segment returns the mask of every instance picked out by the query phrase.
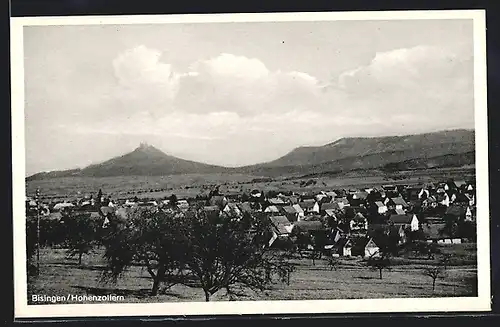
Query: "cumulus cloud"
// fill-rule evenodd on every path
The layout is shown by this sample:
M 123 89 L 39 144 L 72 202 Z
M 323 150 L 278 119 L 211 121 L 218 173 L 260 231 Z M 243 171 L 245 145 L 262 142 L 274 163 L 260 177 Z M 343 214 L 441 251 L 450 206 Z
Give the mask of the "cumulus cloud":
M 117 109 L 109 119 L 103 119 L 89 126 L 80 126 L 72 132 L 124 135 L 150 136 L 172 151 L 189 155 L 194 159 L 222 164 L 239 165 L 271 159 L 301 145 L 326 143 L 345 135 L 395 134 L 450 127 L 460 127 L 473 121 L 472 58 L 468 53 L 432 46 L 420 46 L 376 53 L 369 63 L 340 74 L 336 80 L 322 81 L 306 72 L 271 70 L 260 59 L 225 53 L 193 62 L 186 70 L 180 70 L 168 63 L 162 62 L 160 51 L 140 46 L 119 54 L 112 63 L 116 79 L 116 88 L 109 96 L 107 106 Z

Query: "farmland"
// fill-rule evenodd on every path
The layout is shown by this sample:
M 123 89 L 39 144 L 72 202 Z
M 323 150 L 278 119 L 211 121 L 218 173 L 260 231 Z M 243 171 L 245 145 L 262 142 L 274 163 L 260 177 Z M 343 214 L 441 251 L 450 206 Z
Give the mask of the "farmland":
M 423 258 L 403 257 L 395 259 L 390 270 L 383 272 L 383 278 L 379 280 L 379 272 L 368 269 L 361 258 L 339 258 L 339 263 L 335 270 L 330 269 L 325 259 L 316 260 L 314 266 L 310 259 L 306 258 L 293 260 L 297 268 L 291 276 L 290 285 L 278 282 L 263 292 L 244 290 L 238 300 L 266 300 L 363 299 L 388 298 L 477 296 L 476 281 L 477 276 L 476 263 L 476 251 L 474 243 L 451 245 L 440 245 L 442 252 L 452 254 L 453 259 L 450 263 L 443 278 L 438 278 L 434 292 L 430 278 L 422 274 L 422 269 L 437 262 Z M 32 294 L 61 295 L 73 294 L 78 295 L 124 295 L 124 302 L 181 302 L 204 301 L 203 291 L 195 282 L 176 285 L 156 296 L 149 296 L 151 280 L 147 272 L 139 267 L 132 267 L 115 285 L 98 282 L 104 265 L 100 251 L 85 257 L 80 267 L 74 259 L 65 258 L 65 250 L 45 248 L 41 253 L 41 274 L 28 285 L 29 302 Z M 222 289 L 213 297 L 212 301 L 225 301 L 230 300 Z
M 33 195 L 37 187 L 42 193 L 42 198 L 56 201 L 60 200 L 78 198 L 95 192 L 99 189 L 105 190 L 107 194 L 116 199 L 120 199 L 133 197 L 157 199 L 166 198 L 172 194 L 176 194 L 180 198 L 196 197 L 198 195 L 205 194 L 216 185 L 221 185 L 221 191 L 225 194 L 240 194 L 244 192 L 249 192 L 253 189 L 259 189 L 264 191 L 275 190 L 296 192 L 307 191 L 317 191 L 326 188 L 372 187 L 389 183 L 394 184 L 403 184 L 424 183 L 432 180 L 461 179 L 473 176 L 475 171 L 473 167 L 465 167 L 461 168 L 442 168 L 404 171 L 393 173 L 375 170 L 350 172 L 346 173 L 330 172 L 305 176 L 284 176 L 277 178 L 238 174 L 192 174 L 161 176 L 128 176 L 106 177 L 65 177 L 42 180 L 34 180 L 26 183 L 26 192 L 28 196 Z M 306 181 L 314 180 L 314 185 L 303 186 Z

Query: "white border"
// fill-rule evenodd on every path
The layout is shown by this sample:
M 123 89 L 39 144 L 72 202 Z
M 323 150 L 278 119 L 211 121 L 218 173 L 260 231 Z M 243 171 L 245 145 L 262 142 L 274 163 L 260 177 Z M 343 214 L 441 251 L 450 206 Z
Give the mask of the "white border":
M 484 10 L 441 10 L 437 11 L 408 11 L 293 13 L 216 14 L 188 15 L 87 16 L 59 17 L 11 17 L 11 77 L 12 97 L 13 201 L 15 318 L 32 318 L 128 316 L 159 316 L 233 314 L 359 313 L 378 312 L 438 312 L 461 311 L 491 311 L 490 292 L 489 201 L 486 76 L 486 30 Z M 477 210 L 478 234 L 477 248 L 478 254 L 478 298 L 453 298 L 385 299 L 375 300 L 367 299 L 343 300 L 209 302 L 128 304 L 85 304 L 27 305 L 27 295 L 25 253 L 25 182 L 24 115 L 23 27 L 31 25 L 89 25 L 112 24 L 143 24 L 239 22 L 325 21 L 338 20 L 412 20 L 415 19 L 472 19 L 474 23 L 474 76 L 476 147 Z

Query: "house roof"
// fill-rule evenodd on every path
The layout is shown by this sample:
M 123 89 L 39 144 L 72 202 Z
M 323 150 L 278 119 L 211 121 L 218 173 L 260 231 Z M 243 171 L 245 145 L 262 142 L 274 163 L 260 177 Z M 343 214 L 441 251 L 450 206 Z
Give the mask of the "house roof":
M 339 249 L 345 248 L 347 246 L 352 247 L 352 243 L 350 239 L 345 237 L 341 237 L 335 244 L 335 247 Z
M 268 202 L 273 205 L 282 205 L 286 203 L 281 199 L 279 198 L 271 198 L 267 200 L 269 201 Z
M 408 206 L 407 205 L 407 204 L 405 200 L 401 197 L 394 197 L 396 198 L 391 198 L 392 202 L 396 205 Z
M 336 213 L 337 213 L 335 209 L 326 209 L 325 212 L 328 216 L 332 217 L 336 217 Z
M 321 221 L 298 221 L 300 222 L 296 222 L 294 226 L 299 230 L 302 231 L 306 232 L 311 231 L 317 231 L 324 230 L 324 227 Z
M 369 193 L 365 192 L 361 191 L 362 192 L 356 192 L 353 194 L 353 198 L 355 199 L 359 199 L 364 200 L 367 198 L 368 194 Z
M 399 215 L 405 215 L 405 211 L 402 209 L 396 208 L 398 209 L 395 209 L 396 214 Z
M 100 207 L 100 212 L 104 215 L 112 214 L 116 211 L 114 209 L 108 206 L 104 206 Z
M 291 225 L 290 221 L 284 216 L 270 216 L 269 218 L 271 222 L 275 225 L 281 224 L 282 225 Z
M 299 204 L 295 204 L 291 207 L 293 207 L 297 213 L 302 213 L 304 212 L 302 208 Z
M 315 201 L 301 201 L 303 202 L 299 202 L 300 207 L 303 209 L 312 209 L 314 207 L 315 203 Z
M 389 218 L 389 220 L 395 224 L 410 224 L 413 218 L 413 215 L 403 215 L 397 214 L 395 215 L 391 215 Z
M 324 211 L 331 209 L 339 209 L 338 203 L 323 203 L 320 208 L 322 209 L 320 210 L 326 210 Z
M 245 202 L 241 203 L 238 203 L 237 205 L 239 209 L 243 212 L 250 213 L 248 212 L 252 212 L 252 209 L 249 202 Z
M 275 206 L 273 205 L 268 206 L 265 210 L 267 212 L 279 213 L 279 209 Z
M 280 209 L 283 209 L 281 210 L 288 214 L 296 214 L 297 212 L 293 206 L 284 206 Z
M 291 230 L 292 226 L 292 225 L 285 216 L 271 216 L 269 218 L 272 224 L 278 233 L 279 234 L 289 234 Z
M 386 205 L 384 203 L 380 201 L 376 201 L 375 204 L 377 207 L 383 207 Z

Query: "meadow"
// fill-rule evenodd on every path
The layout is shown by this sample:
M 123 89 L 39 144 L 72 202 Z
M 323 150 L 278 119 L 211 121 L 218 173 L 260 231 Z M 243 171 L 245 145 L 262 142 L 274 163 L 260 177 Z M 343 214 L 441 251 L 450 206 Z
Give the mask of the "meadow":
M 361 258 L 338 258 L 339 262 L 334 270 L 329 267 L 325 258 L 313 261 L 307 258 L 293 260 L 297 270 L 291 274 L 290 285 L 279 282 L 263 292 L 257 292 L 241 289 L 241 293 L 237 300 L 306 300 L 400 298 L 451 297 L 477 297 L 477 271 L 475 242 L 440 246 L 443 253 L 450 253 L 452 258 L 442 278 L 437 279 L 434 291 L 431 278 L 422 273 L 424 268 L 438 264 L 437 259 L 413 258 L 410 254 L 393 259 L 390 271 L 383 270 L 383 279 L 379 279 L 379 272 L 369 269 Z M 30 298 L 33 294 L 53 296 L 58 295 L 122 295 L 126 303 L 183 302 L 204 302 L 204 293 L 194 280 L 186 285 L 176 285 L 154 297 L 149 295 L 152 282 L 147 272 L 140 267 L 133 267 L 115 284 L 101 282 L 100 277 L 105 264 L 102 259 L 102 250 L 84 257 L 81 266 L 73 259 L 66 258 L 64 249 L 44 248 L 41 252 L 40 275 L 28 282 L 28 302 L 33 305 Z M 231 300 L 222 289 L 212 297 L 211 301 L 226 301 Z

